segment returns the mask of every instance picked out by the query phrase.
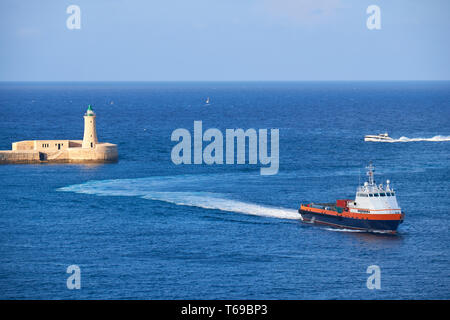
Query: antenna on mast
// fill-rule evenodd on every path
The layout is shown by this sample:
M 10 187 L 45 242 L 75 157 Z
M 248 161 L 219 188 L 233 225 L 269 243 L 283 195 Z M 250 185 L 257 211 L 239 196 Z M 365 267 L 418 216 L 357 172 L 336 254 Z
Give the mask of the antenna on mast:
M 366 168 L 368 169 L 367 173 L 369 181 L 368 180 L 369 185 L 374 185 L 374 173 L 375 169 L 373 165 L 372 166 L 372 161 L 370 161 L 368 166 Z

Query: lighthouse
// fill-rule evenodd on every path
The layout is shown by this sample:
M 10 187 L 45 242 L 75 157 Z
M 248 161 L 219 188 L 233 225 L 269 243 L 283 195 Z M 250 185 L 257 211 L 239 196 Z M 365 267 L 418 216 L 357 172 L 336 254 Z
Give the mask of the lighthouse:
M 96 115 L 92 109 L 90 104 L 84 115 L 84 136 L 82 141 L 80 138 L 72 140 L 66 139 L 38 140 L 28 140 L 12 142 L 12 150 L 0 150 L 0 164 L 13 163 L 74 162 L 84 163 L 93 162 L 97 163 L 114 162 L 118 162 L 118 154 L 117 145 L 111 143 L 98 141 L 96 129 Z
M 91 105 L 88 105 L 88 108 L 84 116 L 84 135 L 83 139 L 82 148 L 95 148 L 95 147 L 98 142 L 98 140 L 96 130 L 96 124 L 95 120 L 96 116 L 93 110 Z

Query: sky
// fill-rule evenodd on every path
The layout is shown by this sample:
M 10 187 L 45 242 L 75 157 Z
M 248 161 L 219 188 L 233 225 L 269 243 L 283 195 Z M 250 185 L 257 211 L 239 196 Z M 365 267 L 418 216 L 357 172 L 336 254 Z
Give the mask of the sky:
M 450 1 L 445 0 L 166 0 L 0 0 L 0 81 L 309 81 L 400 80 L 450 80 L 450 13 Z M 365 24 L 369 16 L 366 12 L 369 5 L 378 5 L 381 13 L 381 30 L 369 30 Z M 70 16 L 66 11 L 70 5 L 78 5 L 81 11 L 80 29 L 69 29 L 65 23 Z

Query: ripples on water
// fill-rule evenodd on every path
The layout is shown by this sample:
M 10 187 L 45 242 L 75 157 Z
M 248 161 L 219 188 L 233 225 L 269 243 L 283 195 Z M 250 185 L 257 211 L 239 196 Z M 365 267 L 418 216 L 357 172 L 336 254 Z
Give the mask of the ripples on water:
M 11 142 L 25 139 L 82 138 L 84 112 L 87 104 L 92 104 L 97 114 L 99 140 L 118 143 L 120 160 L 117 164 L 97 165 L 0 165 L 0 228 L 0 298 L 72 298 L 201 299 L 205 298 L 242 299 L 350 299 L 449 298 L 449 245 L 450 131 L 450 83 L 394 83 L 184 83 L 86 84 L 0 84 L 0 149 L 9 149 Z M 192 130 L 194 120 L 202 120 L 204 129 L 211 128 L 280 128 L 280 173 L 274 176 L 259 176 L 259 166 L 211 166 L 203 165 L 175 166 L 170 162 L 171 132 L 177 128 Z M 365 178 L 364 166 L 371 160 L 375 163 L 377 183 L 390 179 L 406 217 L 396 236 L 333 229 L 302 223 L 297 214 L 299 203 L 308 201 L 327 202 L 354 196 L 358 181 Z M 66 267 L 72 264 L 80 265 L 82 273 L 82 291 L 66 290 Z M 382 290 L 366 289 L 367 266 L 380 265 Z M 400 143 L 369 143 L 363 141 L 364 135 L 386 131 Z M 210 97 L 212 105 L 204 106 L 205 97 Z

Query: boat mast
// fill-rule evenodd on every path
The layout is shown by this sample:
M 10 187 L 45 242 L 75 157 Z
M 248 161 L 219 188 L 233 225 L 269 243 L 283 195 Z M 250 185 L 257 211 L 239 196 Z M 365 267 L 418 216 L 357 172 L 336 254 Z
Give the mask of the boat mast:
M 369 185 L 373 186 L 375 184 L 374 181 L 374 172 L 375 170 L 373 164 L 372 166 L 372 162 L 371 161 L 367 167 L 366 167 L 368 171 L 367 172 L 368 180 Z

